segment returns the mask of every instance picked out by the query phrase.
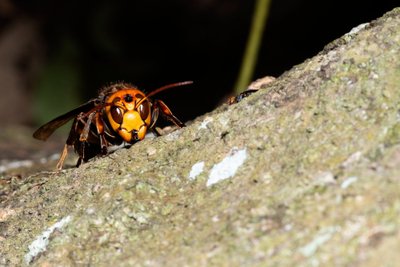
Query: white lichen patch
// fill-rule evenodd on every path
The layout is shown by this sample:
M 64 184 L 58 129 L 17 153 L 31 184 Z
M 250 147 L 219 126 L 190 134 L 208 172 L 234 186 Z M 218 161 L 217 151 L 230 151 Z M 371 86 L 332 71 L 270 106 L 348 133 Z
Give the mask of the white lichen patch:
M 311 242 L 304 246 L 299 249 L 300 253 L 306 257 L 309 257 L 313 255 L 318 249 L 320 247 L 324 244 L 331 239 L 334 233 L 337 232 L 337 227 L 329 227 L 321 230 L 317 235 Z
M 26 264 L 29 264 L 36 256 L 45 251 L 47 246 L 49 242 L 50 235 L 56 230 L 60 230 L 61 229 L 72 220 L 72 216 L 67 216 L 57 222 L 47 229 L 41 234 L 30 244 L 28 248 L 28 252 L 25 255 L 25 260 Z
M 207 129 L 207 125 L 214 120 L 213 119 L 212 117 L 206 117 L 201 123 L 199 127 L 198 126 L 198 130 L 203 129 Z
M 231 120 L 229 115 L 227 113 L 223 113 L 219 116 L 218 117 L 218 121 L 221 125 L 223 127 L 227 126 L 230 121 Z
M 200 161 L 202 162 L 198 162 L 193 165 L 189 174 L 189 179 L 192 180 L 193 180 L 199 175 L 203 172 L 204 166 L 205 165 L 204 161 Z
M 318 172 L 314 178 L 314 182 L 316 185 L 320 185 L 323 186 L 336 184 L 336 181 L 333 173 L 329 171 L 324 171 L 322 172 Z
M 349 177 L 345 180 L 342 182 L 341 187 L 342 189 L 346 189 L 347 188 L 352 184 L 358 180 L 358 177 L 354 176 L 350 176 L 352 177 Z
M 149 146 L 148 148 L 147 146 L 146 152 L 148 156 L 152 156 L 156 154 L 157 153 L 157 149 L 155 147 Z
M 181 133 L 179 130 L 176 130 L 172 132 L 167 134 L 168 135 L 165 135 L 166 140 L 169 141 L 173 141 L 179 138 L 179 137 Z
M 214 165 L 210 172 L 210 174 L 206 186 L 210 186 L 228 178 L 233 177 L 239 168 L 245 161 L 247 157 L 247 153 L 246 148 L 239 150 L 237 148 L 233 148 L 230 152 L 227 157 L 226 157 L 219 163 Z
M 360 31 L 364 29 L 370 25 L 370 23 L 364 23 L 362 24 L 361 24 L 351 29 L 352 30 L 348 33 L 346 34 L 349 35 L 354 35 L 358 33 Z
M 342 167 L 347 168 L 352 165 L 358 162 L 362 157 L 362 152 L 360 151 L 358 151 L 356 152 L 351 155 L 342 163 Z

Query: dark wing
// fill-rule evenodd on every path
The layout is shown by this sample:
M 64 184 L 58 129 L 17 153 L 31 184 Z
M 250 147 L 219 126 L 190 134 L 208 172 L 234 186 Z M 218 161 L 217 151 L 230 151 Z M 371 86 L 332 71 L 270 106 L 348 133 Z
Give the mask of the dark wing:
M 55 130 L 62 126 L 75 117 L 80 113 L 83 112 L 85 113 L 88 112 L 95 107 L 95 100 L 90 100 L 90 101 L 54 119 L 43 125 L 33 133 L 33 137 L 39 140 L 43 140 L 43 141 L 47 140 L 47 138 L 53 134 Z

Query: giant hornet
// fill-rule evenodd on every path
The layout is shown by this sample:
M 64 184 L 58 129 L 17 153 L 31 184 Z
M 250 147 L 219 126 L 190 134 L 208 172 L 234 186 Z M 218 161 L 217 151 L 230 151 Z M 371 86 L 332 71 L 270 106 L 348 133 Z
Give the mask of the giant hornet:
M 75 152 L 80 156 L 77 162 L 77 167 L 82 163 L 98 155 L 106 155 L 110 146 L 125 144 L 130 145 L 144 139 L 147 131 L 152 130 L 155 134 L 160 135 L 155 126 L 160 113 L 168 120 L 172 122 L 179 127 L 186 126 L 179 119 L 175 117 L 165 103 L 160 100 L 150 100 L 150 98 L 160 92 L 170 88 L 190 84 L 193 82 L 187 81 L 167 85 L 159 88 L 147 94 L 144 93 L 136 87 L 127 83 L 117 83 L 106 87 L 100 91 L 99 96 L 76 108 L 56 118 L 45 124 L 35 131 L 33 135 L 34 138 L 45 141 L 55 130 L 74 118 L 74 120 L 63 150 L 57 165 L 57 169 L 61 170 L 65 159 L 68 153 L 68 147 L 74 147 Z

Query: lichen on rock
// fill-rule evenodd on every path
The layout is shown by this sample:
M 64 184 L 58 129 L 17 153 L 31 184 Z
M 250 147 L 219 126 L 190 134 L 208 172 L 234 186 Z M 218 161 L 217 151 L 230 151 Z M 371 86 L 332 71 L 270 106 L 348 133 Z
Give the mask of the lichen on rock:
M 84 165 L 57 173 L 39 173 L 26 179 L 0 207 L 0 265 L 23 265 L 31 243 L 47 229 L 52 229 L 45 249 L 29 260 L 29 264 L 56 266 L 84 265 L 105 266 L 116 264 L 123 266 L 275 266 L 335 266 L 388 264 L 400 261 L 400 220 L 400 140 L 399 136 L 400 84 L 400 9 L 398 8 L 380 18 L 353 31 L 328 45 L 318 55 L 295 67 L 236 105 L 224 105 L 192 122 L 189 126 L 162 137 L 142 141 L 127 149 L 119 150 L 109 156 L 96 159 Z M 236 170 L 207 186 L 213 168 L 236 153 L 246 154 L 231 166 Z M 61 228 L 50 228 L 64 218 L 72 218 Z M 192 167 L 200 163 L 202 168 L 194 173 Z

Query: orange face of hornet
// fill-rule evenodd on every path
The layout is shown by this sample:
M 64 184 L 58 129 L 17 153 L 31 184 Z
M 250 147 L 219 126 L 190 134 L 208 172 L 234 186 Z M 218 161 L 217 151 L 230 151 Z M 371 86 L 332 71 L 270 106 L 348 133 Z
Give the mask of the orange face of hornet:
M 154 127 L 157 121 L 159 114 L 179 127 L 185 126 L 180 120 L 175 117 L 163 101 L 159 100 L 150 100 L 150 97 L 169 88 L 190 84 L 193 82 L 189 81 L 167 85 L 145 94 L 137 88 L 129 84 L 121 83 L 114 84 L 104 88 L 100 93 L 98 97 L 56 118 L 42 126 L 33 134 L 34 138 L 41 140 L 46 140 L 55 130 L 69 121 L 69 120 L 74 119 L 70 132 L 63 151 L 57 166 L 58 169 L 62 169 L 63 163 L 67 155 L 68 147 L 72 145 L 79 156 L 77 166 L 95 156 L 108 153 L 108 147 L 125 143 L 129 145 L 134 143 L 143 139 L 148 131 L 151 130 L 159 135 L 157 131 Z
M 113 130 L 126 142 L 131 143 L 135 141 L 144 139 L 146 132 L 151 123 L 151 106 L 149 101 L 144 93 L 137 89 L 125 89 L 116 92 L 109 97 L 106 101 L 105 113 L 106 113 L 109 123 Z

